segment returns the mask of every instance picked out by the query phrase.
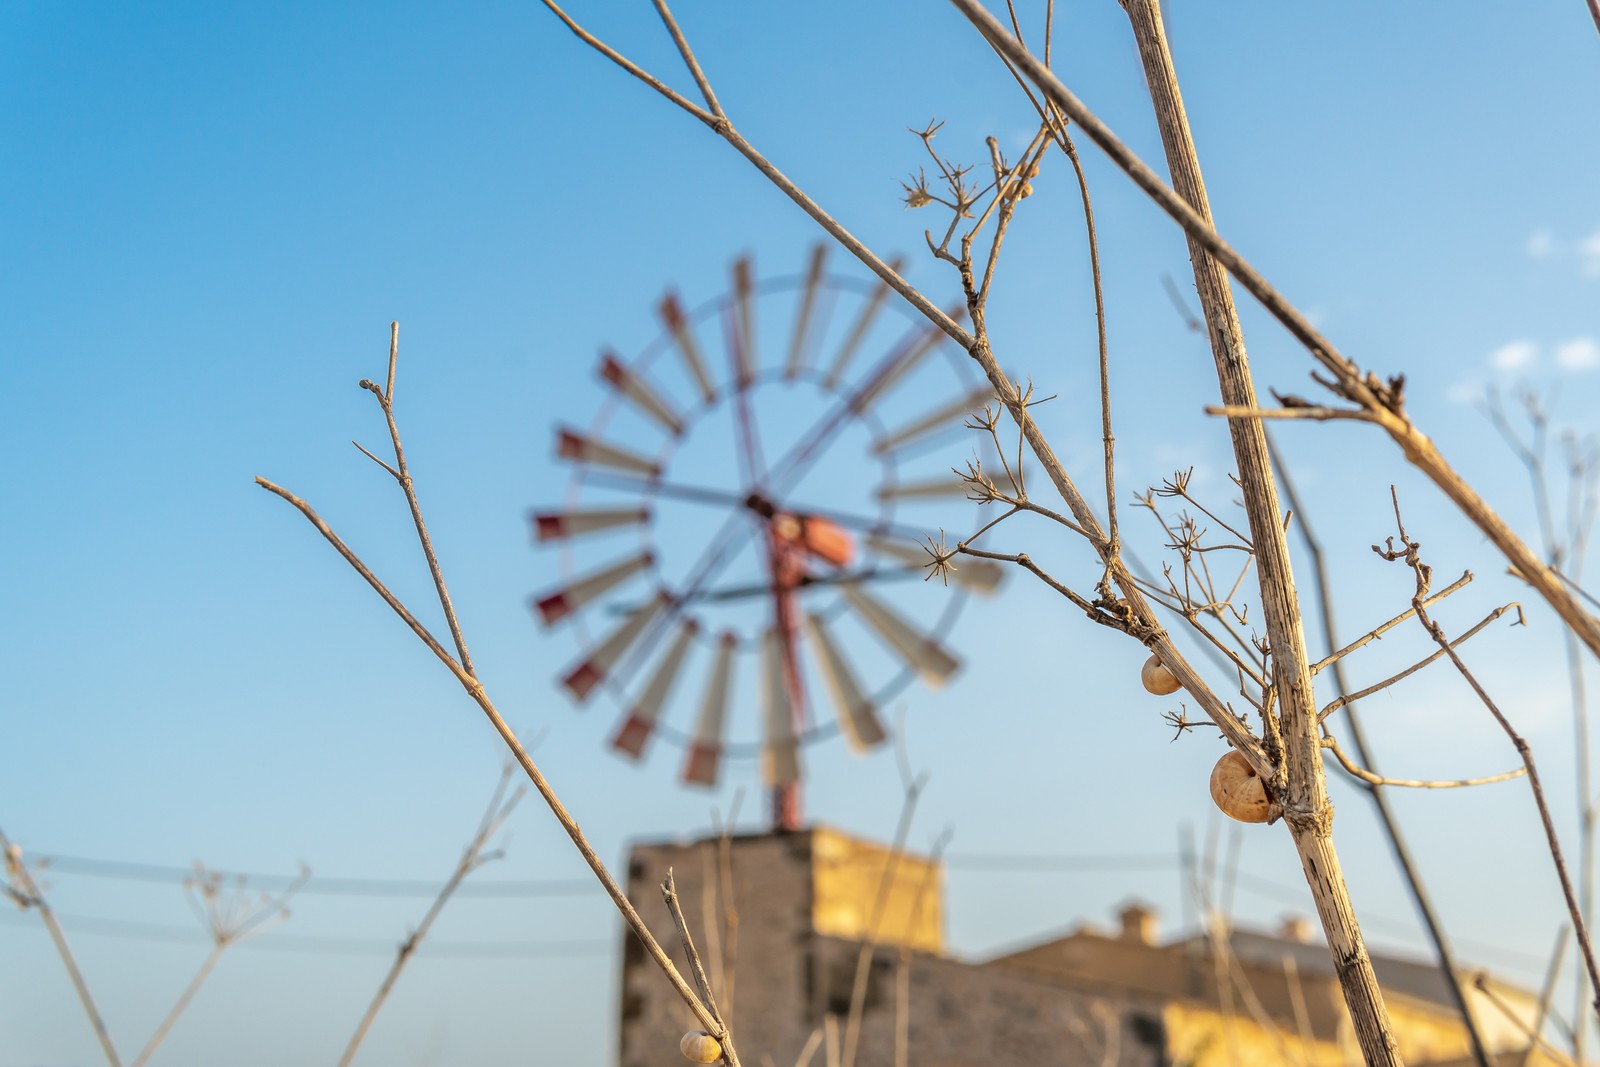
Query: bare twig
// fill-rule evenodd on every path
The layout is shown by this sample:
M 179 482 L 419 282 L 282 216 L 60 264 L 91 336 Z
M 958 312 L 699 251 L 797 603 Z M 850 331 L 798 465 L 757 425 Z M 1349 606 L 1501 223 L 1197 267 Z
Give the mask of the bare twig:
M 395 457 L 395 467 L 391 468 L 379 461 L 395 478 L 404 493 L 435 588 L 462 666 L 467 674 L 475 677 L 476 673 L 469 654 L 435 553 L 433 549 L 405 457 L 394 412 L 393 395 L 397 360 L 399 323 L 392 322 L 386 390 L 380 392 L 375 383 L 364 378 L 358 385 L 374 394 L 385 416 Z M 376 457 L 357 445 L 365 453 L 376 461 Z
M 1496 783 L 1524 776 L 1527 772 L 1525 767 L 1498 774 L 1475 778 L 1451 780 L 1423 780 L 1401 779 L 1378 775 L 1352 761 L 1332 735 L 1322 738 L 1322 746 L 1331 751 L 1342 767 L 1353 776 L 1370 785 L 1432 789 L 1458 788 Z
M 1213 258 L 1282 323 L 1332 378 L 1324 381 L 1340 396 L 1357 404 L 1394 440 L 1410 463 L 1424 473 L 1495 545 L 1580 637 L 1593 654 L 1600 657 L 1600 619 L 1586 611 L 1548 566 L 1449 465 L 1432 441 L 1402 411 L 1402 377 L 1382 383 L 1374 373 L 1363 374 L 1215 230 L 1203 206 L 1182 198 L 1140 159 L 1041 62 L 1009 34 L 977 0 L 951 0 L 997 51 L 1001 52 L 1060 112 L 1082 129 L 1147 195 L 1184 228 L 1192 243 Z M 1138 10 L 1153 10 L 1140 0 Z
M 3 860 L 8 883 L 7 894 L 20 906 L 37 910 L 55 946 L 110 1067 L 122 1067 L 103 1018 L 95 1004 L 59 923 L 24 861 L 21 847 L 11 841 L 0 830 L 0 856 Z
M 1600 990 L 1600 972 L 1562 850 L 1529 744 L 1515 729 L 1495 702 L 1456 652 L 1441 626 L 1430 618 L 1422 604 L 1431 580 L 1431 568 L 1420 559 L 1420 542 L 1410 540 L 1401 518 L 1397 494 L 1391 489 L 1398 532 L 1402 547 L 1383 549 L 1374 546 L 1374 551 L 1387 561 L 1403 561 L 1415 573 L 1416 585 L 1413 603 L 1418 621 L 1444 652 L 1512 742 L 1528 772 L 1527 776 L 1540 816 L 1548 847 L 1566 902 L 1577 942 L 1588 973 L 1591 990 Z M 1600 996 L 1596 997 L 1592 1007 L 1600 1016 Z
M 514 768 L 508 763 L 503 769 L 477 830 L 463 852 L 454 869 L 417 927 L 399 946 L 394 960 L 359 1022 L 338 1063 L 338 1067 L 349 1067 L 372 1024 L 396 984 L 401 973 L 457 889 L 470 874 L 500 854 L 482 852 L 489 840 L 499 829 L 525 794 L 520 787 L 507 800 L 505 793 Z

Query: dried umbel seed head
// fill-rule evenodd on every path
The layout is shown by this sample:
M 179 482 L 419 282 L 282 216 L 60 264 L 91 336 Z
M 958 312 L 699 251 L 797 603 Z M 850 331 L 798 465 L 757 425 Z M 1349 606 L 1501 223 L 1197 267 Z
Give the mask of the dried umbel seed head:
M 1167 695 L 1177 691 L 1180 687 L 1180 683 L 1170 670 L 1162 664 L 1157 656 L 1151 655 L 1144 664 L 1141 670 L 1141 682 L 1148 692 L 1157 695 Z
M 1210 779 L 1210 790 L 1213 801 L 1228 816 L 1238 821 L 1249 823 L 1264 823 L 1269 820 L 1271 804 L 1264 785 L 1243 754 L 1231 749 L 1219 759 L 1213 769 Z
M 693 1063 L 708 1064 L 714 1063 L 722 1058 L 722 1049 L 718 1041 L 703 1030 L 697 1030 L 687 1032 L 680 1041 L 680 1050 L 684 1057 Z

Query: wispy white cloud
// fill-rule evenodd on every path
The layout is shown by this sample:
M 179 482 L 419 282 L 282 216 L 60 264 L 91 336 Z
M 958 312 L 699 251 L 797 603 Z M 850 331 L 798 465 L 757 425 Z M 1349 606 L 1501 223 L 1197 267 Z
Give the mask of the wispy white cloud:
M 1538 357 L 1538 345 L 1530 340 L 1516 340 L 1503 345 L 1492 351 L 1489 356 L 1489 363 L 1497 369 L 1505 371 L 1521 369 L 1531 366 Z
M 1576 337 L 1555 345 L 1554 357 L 1557 364 L 1562 370 L 1578 372 L 1600 369 L 1600 342 L 1592 337 Z
M 1476 406 L 1485 398 L 1485 392 L 1483 386 L 1477 382 L 1469 381 L 1460 381 L 1449 386 L 1446 390 L 1446 400 L 1453 404 L 1465 406 Z
M 1600 229 L 1581 240 L 1577 247 L 1580 263 L 1580 271 L 1585 278 L 1600 279 Z
M 1541 227 L 1533 232 L 1527 239 L 1525 245 L 1525 252 L 1529 257 L 1537 259 L 1547 258 L 1555 249 L 1555 241 L 1553 235 L 1547 228 Z

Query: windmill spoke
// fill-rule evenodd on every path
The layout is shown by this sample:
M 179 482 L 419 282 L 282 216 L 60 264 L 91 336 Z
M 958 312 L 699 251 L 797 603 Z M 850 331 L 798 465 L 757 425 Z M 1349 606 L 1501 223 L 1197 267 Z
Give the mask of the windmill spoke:
M 563 676 L 561 683 L 579 703 L 586 701 L 594 689 L 604 680 L 611 669 L 622 656 L 640 637 L 648 625 L 667 605 L 666 596 L 659 595 L 631 614 L 580 662 Z
M 679 356 L 699 388 L 703 400 L 708 404 L 715 399 L 716 391 L 708 373 L 690 324 L 685 315 L 676 294 L 669 291 L 663 298 L 658 308 L 661 319 L 673 337 Z
M 823 277 L 827 245 L 820 242 L 813 248 L 806 279 L 785 365 L 785 377 L 791 380 L 796 377 L 803 365 L 806 349 L 806 342 L 817 292 Z
M 877 372 L 868 378 L 854 395 L 851 404 L 852 411 L 859 413 L 866 410 L 922 360 L 947 335 L 935 325 L 927 324 L 902 341 Z M 952 308 L 949 313 L 953 319 L 956 308 Z
M 557 457 L 583 463 L 629 471 L 653 478 L 661 474 L 661 466 L 657 461 L 617 445 L 611 444 L 564 427 L 558 427 Z
M 674 409 L 648 382 L 622 363 L 611 352 L 605 352 L 602 357 L 598 372 L 600 377 L 635 405 L 642 412 L 673 436 L 681 435 L 684 429 L 683 419 Z
M 880 283 L 873 290 L 853 327 L 838 351 L 824 379 L 824 386 L 830 390 L 836 387 L 844 372 L 892 290 L 886 283 Z M 898 257 L 890 261 L 889 267 L 897 274 L 902 271 L 904 264 L 903 258 Z
M 959 667 L 959 661 L 935 641 L 918 631 L 884 604 L 855 583 L 840 586 L 843 596 L 866 624 L 892 649 L 906 665 L 916 671 L 931 688 L 941 686 Z
M 896 499 L 920 499 L 950 497 L 965 497 L 968 492 L 968 485 L 952 472 L 948 472 L 942 477 L 917 482 L 899 483 L 892 483 L 881 486 L 874 494 L 878 500 Z
M 750 257 L 742 256 L 733 265 L 734 296 L 733 313 L 734 328 L 730 333 L 730 354 L 733 360 L 735 377 L 735 387 L 742 390 L 754 379 L 756 367 L 756 350 L 754 310 L 751 298 L 754 290 Z
M 737 640 L 733 633 L 727 631 L 721 635 L 713 663 L 710 678 L 699 713 L 693 740 L 683 772 L 684 782 L 712 786 L 716 783 L 720 766 Z
M 531 518 L 535 539 L 539 542 L 568 539 L 625 526 L 641 524 L 649 520 L 650 512 L 646 507 L 625 509 L 580 509 L 564 512 L 534 513 Z
M 800 768 L 794 720 L 794 710 L 788 682 L 783 639 L 777 628 L 771 628 L 765 634 L 762 643 L 763 678 L 763 706 L 765 735 L 762 747 L 762 772 L 765 785 L 772 788 L 792 785 L 800 779 Z
M 571 615 L 586 603 L 603 594 L 649 566 L 654 561 L 651 553 L 643 552 L 592 574 L 574 581 L 571 585 L 535 599 L 534 605 L 545 625 L 549 626 Z
M 978 409 L 994 399 L 993 387 L 987 382 L 954 401 L 897 430 L 874 444 L 873 453 L 878 455 L 899 450 L 907 445 L 938 431 L 950 429 L 960 425 L 966 415 Z
M 938 338 L 929 336 L 929 329 L 915 329 L 872 369 L 859 389 L 842 397 L 830 412 L 822 418 L 807 436 L 789 450 L 772 469 L 770 485 L 774 494 L 781 495 L 797 484 L 811 465 L 839 436 L 836 432 L 841 423 L 852 415 L 863 412 L 883 389 L 883 382 L 899 378 L 911 364 L 921 359 Z M 965 312 L 965 305 L 952 305 L 947 314 L 958 321 Z
M 859 754 L 883 742 L 886 735 L 873 703 L 863 692 L 841 651 L 818 614 L 807 614 L 806 619 L 807 634 L 813 643 L 825 685 L 832 699 L 839 725 L 852 750 Z
M 679 626 L 676 636 L 611 741 L 612 747 L 634 759 L 639 759 L 657 723 L 661 710 L 673 687 L 698 628 L 693 619 L 685 618 Z

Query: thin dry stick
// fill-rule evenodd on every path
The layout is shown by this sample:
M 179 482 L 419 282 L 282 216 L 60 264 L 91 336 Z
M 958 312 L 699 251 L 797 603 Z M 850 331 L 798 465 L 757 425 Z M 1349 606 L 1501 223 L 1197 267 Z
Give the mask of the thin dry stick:
M 1556 1049 L 1530 1028 L 1523 1018 L 1521 1011 L 1511 1005 L 1497 992 L 1489 986 L 1485 976 L 1480 973 L 1474 980 L 1474 987 L 1484 995 L 1485 999 L 1504 1015 L 1532 1044 L 1536 1045 L 1559 1062 L 1565 1062 L 1566 1058 Z
M 536 764 L 489 698 L 482 684 L 462 667 L 303 499 L 259 476 L 255 483 L 293 505 L 364 579 L 460 682 L 473 701 L 477 703 L 576 847 L 643 946 L 708 1032 L 720 1042 L 726 1035 L 665 953 L 605 866 Z
M 270 922 L 287 916 L 287 905 L 310 878 L 310 871 L 303 867 L 298 877 L 280 894 L 245 912 L 237 911 L 243 892 L 224 901 L 220 895 L 221 875 L 214 872 L 207 872 L 197 865 L 197 876 L 187 884 L 190 904 L 207 924 L 213 946 L 189 983 L 130 1066 L 143 1067 L 162 1043 L 210 975 L 223 952 L 229 947 L 260 931 Z M 199 893 L 204 905 L 195 903 L 194 893 Z
M 7 887 L 9 895 L 21 906 L 37 909 L 61 959 L 109 1064 L 113 1067 L 121 1067 L 120 1060 L 111 1041 L 104 1020 L 95 1004 L 58 921 L 23 860 L 21 847 L 12 842 L 0 830 L 0 852 L 3 856 L 8 880 L 15 884 Z
M 731 1067 L 738 1067 L 738 1059 L 725 1030 L 683 978 L 618 885 L 508 723 L 504 719 L 477 678 L 456 660 L 318 515 L 310 505 L 287 490 L 259 476 L 255 483 L 294 506 L 366 581 L 440 661 L 452 673 L 489 720 L 562 827 L 642 945 L 704 1027 L 723 1046 Z M 440 596 L 453 630 L 456 626 L 447 595 Z M 444 591 L 442 571 L 437 586 Z
M 526 792 L 519 787 L 507 800 L 505 794 L 513 769 L 508 763 L 503 769 L 491 798 L 473 838 L 469 842 L 455 868 L 415 930 L 402 943 L 390 968 L 360 1020 L 338 1063 L 338 1067 L 349 1067 L 376 1017 L 396 984 L 401 973 L 457 889 L 469 874 L 501 854 L 483 852 L 485 845 L 504 823 Z
M 1548 847 L 1566 902 L 1580 951 L 1589 975 L 1591 989 L 1600 990 L 1600 971 L 1572 883 L 1529 744 L 1516 730 L 1453 648 L 1440 625 L 1431 620 L 1422 604 L 1430 580 L 1431 568 L 1420 559 L 1420 543 L 1409 540 L 1401 518 L 1397 494 L 1391 488 L 1398 531 L 1403 547 L 1383 549 L 1373 546 L 1375 552 L 1389 561 L 1402 560 L 1415 572 L 1417 588 L 1413 599 L 1417 620 L 1445 653 L 1512 742 L 1528 772 L 1527 778 L 1533 793 L 1546 837 Z M 1596 1014 L 1600 1016 L 1600 996 L 1592 1003 Z
M 1037 86 L 1050 102 L 1079 127 L 1152 199 L 1184 228 L 1192 243 L 1205 250 L 1301 342 L 1316 362 L 1332 375 L 1332 381 L 1317 379 L 1341 396 L 1358 404 L 1361 413 L 1349 416 L 1376 423 L 1395 441 L 1411 464 L 1423 472 L 1491 541 L 1580 637 L 1593 654 L 1600 657 L 1600 619 L 1586 611 L 1556 575 L 1450 466 L 1430 439 L 1403 414 L 1400 378 L 1386 385 L 1371 374 L 1364 375 L 1216 232 L 1207 214 L 1173 191 L 1039 61 L 975 0 L 951 0 L 988 41 Z M 1124 0 L 1131 14 L 1147 8 L 1137 0 Z M 1252 403 L 1245 406 L 1255 419 L 1265 415 Z
M 1496 783 L 1524 776 L 1527 772 L 1525 767 L 1493 775 L 1467 779 L 1447 780 L 1418 780 L 1393 778 L 1379 775 L 1351 760 L 1332 735 L 1323 737 L 1321 744 L 1330 751 L 1347 772 L 1369 785 L 1431 789 L 1458 788 Z
M 677 896 L 673 871 L 669 866 L 666 878 L 660 885 L 662 895 L 676 926 L 681 944 L 684 949 L 697 987 L 704 1002 L 715 1017 L 722 1019 L 714 996 Z
M 1398 1045 L 1332 841 L 1332 818 L 1317 735 L 1317 713 L 1293 571 L 1262 422 L 1236 419 L 1228 422 L 1259 580 L 1258 586 L 1272 657 L 1274 686 L 1281 722 L 1283 760 L 1271 783 L 1301 859 L 1359 1041 L 1369 1065 L 1399 1065 Z M 1141 59 L 1175 187 L 1193 215 L 1210 224 L 1208 199 L 1160 13 L 1156 0 L 1123 0 Z M 1189 243 L 1199 299 L 1208 327 L 1222 400 L 1231 405 L 1256 406 L 1255 394 L 1241 329 L 1224 264 L 1191 235 Z M 1263 716 L 1263 726 L 1271 737 L 1271 717 Z
M 901 861 L 919 797 L 929 777 L 925 772 L 914 779 L 906 778 L 904 798 L 890 854 L 880 877 L 867 926 L 867 936 L 859 949 L 843 1043 L 842 1067 L 853 1067 L 859 1042 L 868 979 L 873 958 L 881 941 L 881 927 L 890 891 Z M 897 743 L 904 737 L 903 725 L 896 731 Z
M 192 979 L 154 1032 L 144 1048 L 132 1062 L 131 1067 L 142 1067 L 162 1042 L 207 979 L 227 946 L 227 942 L 214 940 L 211 949 Z
M 1541 1032 L 1549 1015 L 1551 1005 L 1565 952 L 1570 931 L 1568 927 L 1564 926 L 1559 931 L 1556 944 L 1547 969 L 1545 979 L 1542 985 L 1535 1019 L 1530 1028 L 1534 1036 Z M 1531 1038 L 1528 1046 L 1520 1059 L 1518 1067 L 1529 1067 L 1535 1049 L 1538 1045 L 1538 1040 Z
M 357 443 L 356 447 L 392 474 L 403 490 L 433 582 L 463 668 L 469 676 L 476 676 L 444 579 L 427 530 L 406 461 L 394 412 L 393 400 L 397 359 L 399 322 L 392 322 L 390 348 L 386 388 L 381 393 L 374 382 L 364 379 L 358 385 L 374 394 L 386 418 L 396 463 L 396 468 L 390 468 Z

